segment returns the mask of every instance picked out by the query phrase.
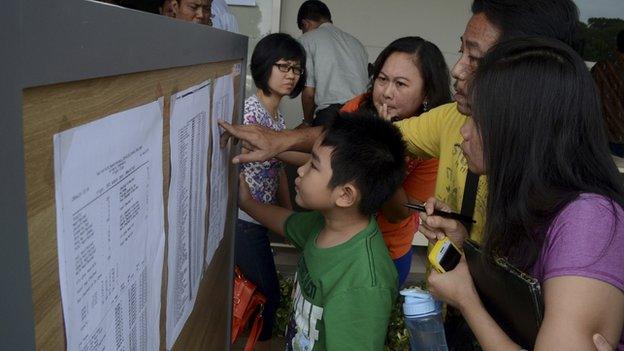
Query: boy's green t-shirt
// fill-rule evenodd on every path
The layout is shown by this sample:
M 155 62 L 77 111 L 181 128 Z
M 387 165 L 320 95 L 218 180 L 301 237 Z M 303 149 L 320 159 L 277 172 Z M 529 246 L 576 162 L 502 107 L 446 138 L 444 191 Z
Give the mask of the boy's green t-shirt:
M 316 239 L 324 225 L 324 218 L 319 212 L 305 212 L 292 214 L 285 223 L 285 235 L 302 253 L 298 265 L 293 296 L 293 310 L 286 337 L 287 350 L 302 351 L 341 350 L 383 350 L 390 313 L 397 294 L 398 279 L 396 270 L 381 236 L 375 220 L 371 218 L 369 225 L 348 241 L 337 246 L 323 249 L 316 246 Z

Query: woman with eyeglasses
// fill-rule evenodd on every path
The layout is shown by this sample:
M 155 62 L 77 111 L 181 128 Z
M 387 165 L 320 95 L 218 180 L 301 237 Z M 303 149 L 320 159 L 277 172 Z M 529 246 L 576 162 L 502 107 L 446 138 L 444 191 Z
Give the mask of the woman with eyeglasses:
M 257 89 L 255 94 L 245 99 L 244 108 L 243 124 L 258 124 L 276 130 L 285 130 L 285 121 L 278 109 L 282 98 L 286 96 L 293 98 L 299 95 L 303 89 L 306 80 L 305 71 L 305 52 L 302 46 L 288 34 L 275 33 L 266 36 L 258 42 L 252 54 L 250 67 L 252 76 Z M 280 297 L 279 283 L 269 241 L 267 228 L 263 227 L 243 211 L 239 209 L 239 216 L 236 229 L 235 262 L 247 279 L 253 282 L 268 299 L 263 311 L 264 323 L 255 350 L 269 350 L 276 310 L 278 306 Z M 287 180 L 282 162 L 274 158 L 263 162 L 249 163 L 243 165 L 241 170 L 255 200 L 265 203 L 278 204 L 283 207 L 291 208 Z

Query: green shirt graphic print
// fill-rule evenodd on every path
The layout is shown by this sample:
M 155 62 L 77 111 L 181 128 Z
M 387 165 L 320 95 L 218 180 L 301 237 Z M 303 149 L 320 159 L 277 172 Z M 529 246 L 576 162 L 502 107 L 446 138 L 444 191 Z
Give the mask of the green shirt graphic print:
M 396 297 L 398 281 L 396 269 L 390 257 L 375 221 L 372 217 L 367 227 L 345 243 L 329 248 L 318 248 L 315 243 L 318 235 L 324 226 L 324 218 L 317 211 L 292 214 L 285 223 L 286 236 L 302 253 L 298 265 L 293 296 L 293 310 L 286 337 L 287 350 L 299 351 L 350 350 L 379 350 L 383 349 L 391 308 Z

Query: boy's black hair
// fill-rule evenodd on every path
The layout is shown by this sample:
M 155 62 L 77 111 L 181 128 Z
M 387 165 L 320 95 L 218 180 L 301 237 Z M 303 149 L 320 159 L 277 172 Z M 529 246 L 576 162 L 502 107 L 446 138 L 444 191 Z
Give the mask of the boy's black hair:
M 501 31 L 501 38 L 497 41 L 501 42 L 512 38 L 537 36 L 557 39 L 572 47 L 575 51 L 580 52 L 583 44 L 581 37 L 579 14 L 578 8 L 572 0 L 474 0 L 471 10 L 473 14 L 483 13 L 491 23 Z
M 318 0 L 306 0 L 300 7 L 298 11 L 297 18 L 297 24 L 300 31 L 303 27 L 303 19 L 309 20 L 318 21 L 316 22 L 325 21 L 332 22 L 331 13 L 329 9 L 326 4 Z
M 362 215 L 371 215 L 378 211 L 382 204 L 387 201 L 401 184 L 405 175 L 405 149 L 401 134 L 397 128 L 387 121 L 368 113 L 357 112 L 355 113 L 339 113 L 331 124 L 326 127 L 321 145 L 332 147 L 331 165 L 333 174 L 328 186 L 332 188 L 352 181 L 362 195 L 358 207 Z
M 259 41 L 254 49 L 251 59 L 250 69 L 252 77 L 257 88 L 261 89 L 267 96 L 271 95 L 268 83 L 275 63 L 281 59 L 286 60 L 298 61 L 303 72 L 289 97 L 294 98 L 300 94 L 304 87 L 307 77 L 305 68 L 306 60 L 305 50 L 297 40 L 285 33 L 274 33 L 266 36 Z
M 617 35 L 617 48 L 620 53 L 624 53 L 624 30 L 621 30 Z

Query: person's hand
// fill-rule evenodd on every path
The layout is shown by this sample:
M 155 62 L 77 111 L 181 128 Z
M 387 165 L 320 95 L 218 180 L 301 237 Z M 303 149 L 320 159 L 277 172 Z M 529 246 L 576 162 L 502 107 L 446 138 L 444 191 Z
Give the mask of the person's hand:
M 393 122 L 397 121 L 401 119 L 403 119 L 396 115 L 391 115 L 388 111 L 388 105 L 385 103 L 381 104 L 374 104 L 375 107 L 379 116 L 385 120 Z
M 611 351 L 615 350 L 615 348 L 609 344 L 607 340 L 600 334 L 594 334 L 593 336 L 593 340 L 594 344 L 596 347 L 597 351 Z
M 256 162 L 268 160 L 284 150 L 281 151 L 279 141 L 280 141 L 279 132 L 273 130 L 269 128 L 255 124 L 251 125 L 232 125 L 219 119 L 218 123 L 225 130 L 221 135 L 220 143 L 222 148 L 226 146 L 229 139 L 234 138 L 239 139 L 243 141 L 242 147 L 250 152 L 235 156 L 231 161 L 236 164 L 241 163 Z
M 252 196 L 249 186 L 243 174 L 242 171 L 239 175 L 239 182 L 238 201 L 239 207 L 244 210 L 245 210 L 250 202 L 255 201 Z
M 381 117 L 386 120 L 390 120 L 392 116 L 389 115 L 388 111 L 388 107 L 386 103 L 384 103 L 380 108 L 378 112 L 379 112 L 380 117 Z
M 470 304 L 480 303 L 479 297 L 477 293 L 464 256 L 463 255 L 458 265 L 452 270 L 442 274 L 432 270 L 428 278 L 428 289 L 435 298 L 453 306 L 460 310 Z
M 374 104 L 374 105 L 377 111 L 378 115 L 382 118 L 386 120 L 390 120 L 392 116 L 389 116 L 388 113 L 388 107 L 386 103 L 381 104 L 375 103 Z
M 419 229 L 419 230 L 432 244 L 446 236 L 459 248 L 462 248 L 464 239 L 468 238 L 468 233 L 465 227 L 459 221 L 438 216 L 433 215 L 434 209 L 450 212 L 452 211 L 448 205 L 432 197 L 425 202 L 426 213 L 420 212 L 421 223 Z

